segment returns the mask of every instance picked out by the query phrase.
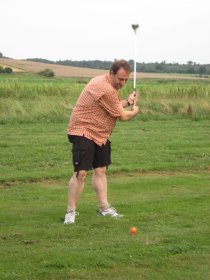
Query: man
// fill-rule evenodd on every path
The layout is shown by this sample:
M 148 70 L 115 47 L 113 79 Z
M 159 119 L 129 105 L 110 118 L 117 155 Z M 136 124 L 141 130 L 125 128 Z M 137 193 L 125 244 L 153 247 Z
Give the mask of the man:
M 125 60 L 120 60 L 113 63 L 108 74 L 95 77 L 88 83 L 82 92 L 72 112 L 67 132 L 69 140 L 72 144 L 72 153 L 73 157 L 74 173 L 69 183 L 68 194 L 68 203 L 67 212 L 65 216 L 64 224 L 74 224 L 77 213 L 76 208 L 81 192 L 83 191 L 85 178 L 88 170 L 93 169 L 92 184 L 95 189 L 99 209 L 98 213 L 103 216 L 120 217 L 121 215 L 114 208 L 109 205 L 107 195 L 107 187 L 106 170 L 111 161 L 111 155 L 110 142 L 108 138 L 111 134 L 116 124 L 117 119 L 124 121 L 131 119 L 138 114 L 139 110 L 137 104 L 137 98 L 134 93 L 130 94 L 127 100 L 120 100 L 119 95 L 119 90 L 125 85 L 129 78 L 131 71 L 130 66 Z M 124 110 L 127 106 L 131 106 L 129 110 Z

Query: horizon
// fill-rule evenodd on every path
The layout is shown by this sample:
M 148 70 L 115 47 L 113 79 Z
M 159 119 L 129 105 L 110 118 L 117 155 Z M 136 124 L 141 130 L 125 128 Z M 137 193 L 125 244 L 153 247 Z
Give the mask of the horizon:
M 33 63 L 33 60 L 44 60 L 42 61 L 34 61 L 34 62 L 38 62 L 47 63 L 47 61 L 50 62 L 59 63 L 57 62 L 70 61 L 74 62 L 93 61 L 108 62 L 112 62 L 114 61 L 108 60 L 93 59 L 85 60 L 79 60 L 67 59 L 51 60 L 44 58 L 39 57 L 21 58 L 19 59 L 5 56 L 4 54 L 0 59 L 6 59 L 21 60 L 25 60 L 32 61 Z M 175 62 L 171 62 L 164 60 L 160 62 L 156 61 L 147 62 L 141 61 L 136 61 L 136 63 L 141 64 L 168 64 L 177 65 L 175 64 L 182 65 L 190 65 L 194 66 L 199 65 L 210 65 L 210 63 L 199 63 L 195 61 L 190 60 L 184 63 Z M 133 58 L 126 60 L 128 61 L 135 61 L 132 59 Z

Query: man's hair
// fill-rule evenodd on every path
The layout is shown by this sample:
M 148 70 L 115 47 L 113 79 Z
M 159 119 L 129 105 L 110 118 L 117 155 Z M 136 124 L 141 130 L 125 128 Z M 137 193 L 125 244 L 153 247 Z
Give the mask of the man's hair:
M 131 68 L 128 62 L 124 60 L 119 60 L 115 61 L 112 65 L 110 69 L 110 74 L 115 74 L 113 75 L 117 74 L 118 70 L 122 68 L 128 73 L 132 72 L 131 71 Z

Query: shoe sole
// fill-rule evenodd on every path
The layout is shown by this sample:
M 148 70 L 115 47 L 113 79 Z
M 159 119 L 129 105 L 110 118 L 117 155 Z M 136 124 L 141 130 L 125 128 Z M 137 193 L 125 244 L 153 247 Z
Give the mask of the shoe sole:
M 98 216 L 106 217 L 119 218 L 123 217 L 125 215 L 119 214 L 115 216 L 109 215 L 110 214 L 105 215 L 101 214 L 98 210 L 97 213 Z

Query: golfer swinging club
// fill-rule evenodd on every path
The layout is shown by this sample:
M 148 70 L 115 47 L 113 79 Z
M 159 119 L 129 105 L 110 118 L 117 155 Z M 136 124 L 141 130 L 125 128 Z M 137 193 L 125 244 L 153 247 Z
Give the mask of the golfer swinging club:
M 120 100 L 119 94 L 119 90 L 125 85 L 129 78 L 131 71 L 130 65 L 124 60 L 114 61 L 111 67 L 109 73 L 91 79 L 80 95 L 76 104 L 71 114 L 67 132 L 69 140 L 72 144 L 72 155 L 73 159 L 74 173 L 70 180 L 68 190 L 68 201 L 67 212 L 65 216 L 64 224 L 71 224 L 75 223 L 75 216 L 79 214 L 76 210 L 77 203 L 83 190 L 86 175 L 88 170 L 93 170 L 92 179 L 92 185 L 95 190 L 98 203 L 98 213 L 102 216 L 120 217 L 121 215 L 109 204 L 107 194 L 107 183 L 106 172 L 107 168 L 111 163 L 111 150 L 109 138 L 115 126 L 118 119 L 124 121 L 129 120 L 137 115 L 139 111 L 137 104 L 137 96 L 133 93 L 128 96 L 126 100 Z M 124 110 L 130 106 L 130 109 Z

